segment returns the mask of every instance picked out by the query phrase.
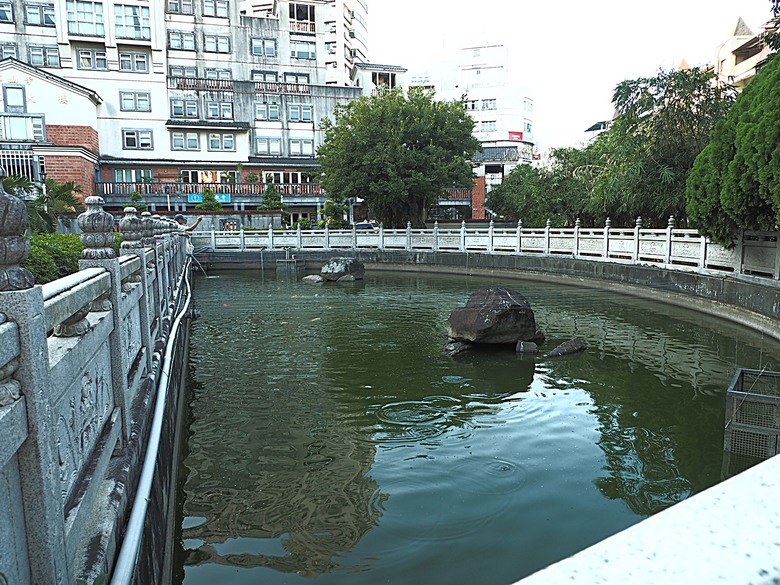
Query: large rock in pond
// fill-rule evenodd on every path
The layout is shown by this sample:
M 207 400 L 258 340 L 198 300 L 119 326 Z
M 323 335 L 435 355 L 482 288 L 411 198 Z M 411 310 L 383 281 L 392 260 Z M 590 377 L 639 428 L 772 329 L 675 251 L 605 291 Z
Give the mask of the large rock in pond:
M 328 281 L 337 281 L 343 277 L 350 275 L 356 280 L 362 280 L 365 273 L 365 266 L 360 262 L 353 258 L 343 257 L 333 257 L 321 269 L 321 276 Z
M 453 310 L 447 322 L 448 335 L 452 340 L 489 344 L 515 344 L 519 341 L 534 340 L 537 330 L 534 314 L 529 303 L 519 292 L 501 287 L 478 289 L 472 294 L 464 307 Z

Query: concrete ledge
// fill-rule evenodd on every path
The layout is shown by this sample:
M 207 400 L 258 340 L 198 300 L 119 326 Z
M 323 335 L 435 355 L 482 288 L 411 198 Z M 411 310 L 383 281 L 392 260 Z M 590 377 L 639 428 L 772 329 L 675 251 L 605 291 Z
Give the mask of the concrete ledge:
M 678 585 L 725 583 L 732 585 L 777 585 L 780 581 L 780 506 L 777 501 L 780 490 L 780 457 L 774 457 L 669 508 L 572 556 L 519 581 L 523 585 L 546 585 L 560 583 L 579 583 L 591 585 Z

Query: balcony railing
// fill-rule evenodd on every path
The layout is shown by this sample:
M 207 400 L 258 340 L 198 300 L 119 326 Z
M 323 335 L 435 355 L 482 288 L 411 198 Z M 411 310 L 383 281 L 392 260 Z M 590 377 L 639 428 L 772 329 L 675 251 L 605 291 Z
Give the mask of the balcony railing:
M 291 83 L 277 82 L 259 81 L 255 83 L 255 91 L 259 93 L 287 94 L 302 95 L 300 94 L 307 95 L 311 94 L 311 87 L 307 84 Z
M 297 33 L 316 33 L 315 23 L 306 21 L 299 21 L 292 20 L 290 23 L 290 32 Z
M 233 80 L 182 77 L 167 77 L 167 83 L 168 89 L 187 90 L 214 90 L 233 91 L 234 87 Z
M 440 195 L 439 200 L 452 201 L 471 201 L 471 190 L 464 188 L 450 188 L 452 189 L 447 189 Z
M 202 194 L 206 188 L 211 189 L 216 195 L 230 195 L 231 201 L 244 202 L 258 202 L 269 185 L 262 183 L 195 183 L 155 181 L 151 182 L 97 182 L 96 187 L 96 192 L 105 198 L 107 205 L 122 205 L 130 203 L 130 195 L 135 192 L 141 195 L 142 201 L 146 203 L 166 201 L 181 203 L 187 203 L 189 195 Z M 284 196 L 321 198 L 325 196 L 324 191 L 319 183 L 280 183 L 273 186 Z

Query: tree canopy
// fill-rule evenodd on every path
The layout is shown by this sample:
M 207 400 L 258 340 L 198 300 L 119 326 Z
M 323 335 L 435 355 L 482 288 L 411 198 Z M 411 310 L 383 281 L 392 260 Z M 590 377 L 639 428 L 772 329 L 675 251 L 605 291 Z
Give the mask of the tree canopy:
M 743 229 L 770 230 L 780 223 L 780 94 L 777 90 L 780 85 L 780 58 L 773 54 L 752 82 L 741 93 L 726 119 L 717 124 L 710 143 L 696 160 L 687 185 L 687 208 L 691 223 L 704 234 L 725 245 L 730 245 Z
M 423 227 L 427 209 L 435 203 L 444 189 L 455 187 L 471 188 L 473 174 L 469 159 L 481 147 L 472 134 L 474 124 L 461 102 L 436 101 L 432 92 L 413 87 L 406 93 L 399 89 L 383 91 L 371 96 L 365 96 L 338 107 L 335 113 L 335 121 L 325 120 L 322 126 L 325 132 L 324 144 L 317 150 L 325 189 L 339 200 L 362 198 L 377 218 L 389 227 L 403 227 L 410 221 L 414 227 Z
M 711 132 L 717 123 L 725 118 L 734 100 L 734 89 L 714 86 L 712 73 L 695 68 L 676 71 L 660 71 L 656 76 L 624 81 L 615 87 L 613 102 L 617 115 L 606 130 L 590 143 L 580 148 L 555 149 L 550 154 L 550 165 L 538 171 L 521 165 L 510 174 L 502 185 L 488 194 L 487 207 L 509 219 L 521 218 L 526 225 L 543 225 L 548 218 L 556 225 L 572 225 L 578 217 L 584 225 L 601 224 L 610 216 L 614 225 L 631 225 L 639 215 L 647 225 L 665 225 L 672 214 L 682 224 L 686 219 L 686 181 L 697 156 L 708 143 Z

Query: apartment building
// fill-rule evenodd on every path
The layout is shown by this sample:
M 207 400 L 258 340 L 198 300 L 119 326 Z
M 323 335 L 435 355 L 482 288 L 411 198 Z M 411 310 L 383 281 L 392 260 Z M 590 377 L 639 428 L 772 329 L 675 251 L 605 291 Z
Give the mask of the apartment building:
M 437 97 L 446 100 L 464 100 L 466 109 L 475 123 L 474 134 L 482 146 L 482 152 L 476 153 L 472 160 L 478 180 L 473 191 L 488 193 L 492 187 L 501 183 L 506 175 L 519 164 L 532 162 L 535 150 L 534 125 L 534 102 L 531 92 L 519 83 L 511 72 L 507 46 L 486 43 L 470 45 L 461 49 L 456 62 L 451 64 L 440 63 L 430 71 L 413 73 L 409 78 L 409 85 L 435 89 Z M 484 208 L 477 202 L 454 195 L 448 203 L 442 202 L 436 211 L 442 218 L 456 219 L 468 212 L 466 206 L 473 211 L 473 218 L 484 219 Z
M 0 165 L 39 180 L 44 175 L 80 183 L 86 193 L 104 196 L 108 208 L 117 210 L 129 203 L 135 192 L 154 210 L 178 211 L 193 208 L 208 186 L 225 206 L 238 210 L 255 208 L 267 184 L 275 183 L 296 217 L 315 218 L 326 197 L 318 183 L 316 151 L 322 141 L 321 120 L 332 115 L 337 105 L 356 98 L 372 87 L 357 87 L 358 65 L 367 63 L 367 6 L 362 0 L 319 0 L 259 2 L 232 0 L 121 0 L 0 0 L 0 82 L 2 86 Z
M 718 48 L 716 57 L 713 67 L 717 83 L 725 85 L 732 85 L 740 91 L 746 87 L 757 73 L 772 51 L 765 41 L 767 29 L 771 27 L 771 22 L 764 26 L 764 30 L 758 34 L 754 34 L 741 17 L 740 17 L 727 39 Z

